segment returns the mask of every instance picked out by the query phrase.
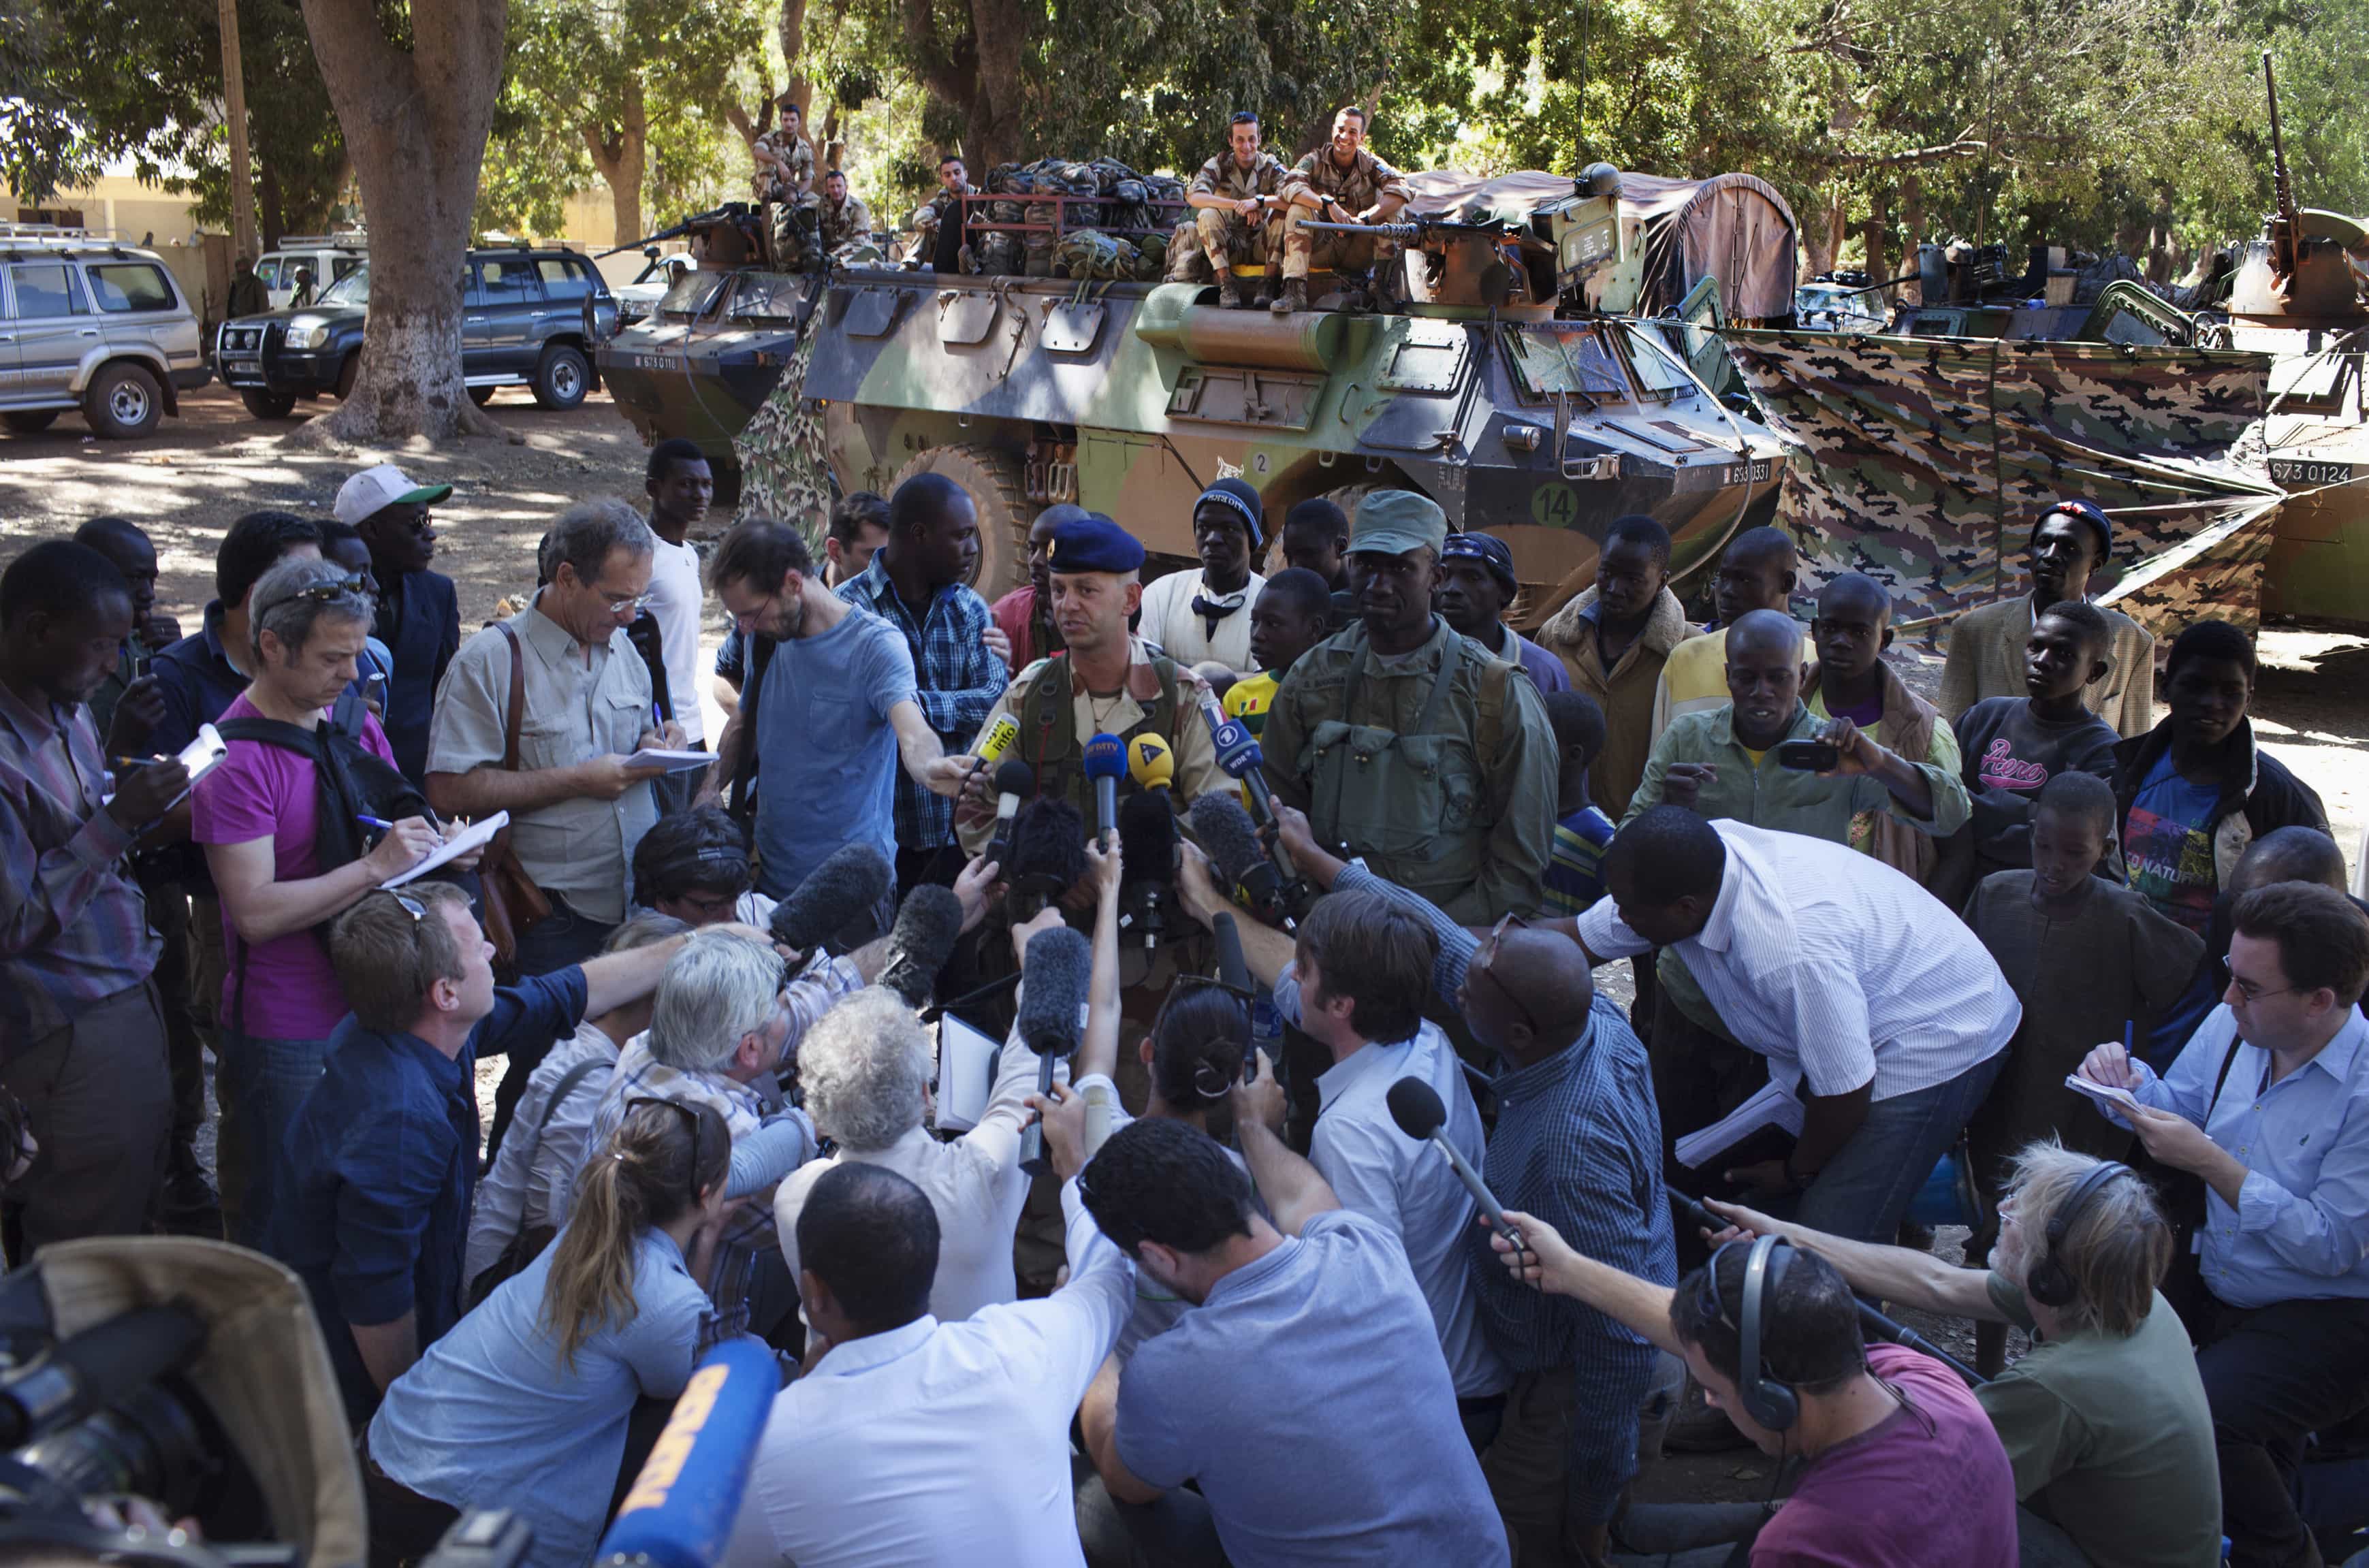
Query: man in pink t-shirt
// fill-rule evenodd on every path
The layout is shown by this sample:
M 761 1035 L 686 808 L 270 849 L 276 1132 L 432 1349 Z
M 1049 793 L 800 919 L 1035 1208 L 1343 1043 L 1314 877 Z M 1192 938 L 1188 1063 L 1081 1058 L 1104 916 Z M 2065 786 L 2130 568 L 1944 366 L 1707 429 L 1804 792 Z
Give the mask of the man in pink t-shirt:
M 232 740 L 225 760 L 200 780 L 192 796 L 192 838 L 203 847 L 220 895 L 228 966 L 221 1003 L 219 1166 L 231 1239 L 258 1248 L 266 1241 L 274 1166 L 287 1128 L 321 1070 L 328 1037 L 348 1010 L 320 929 L 384 879 L 406 870 L 441 840 L 439 830 L 417 816 L 396 822 L 368 853 L 325 873 L 320 864 L 319 780 L 309 757 L 266 741 Z M 350 681 L 371 624 L 373 604 L 366 590 L 340 567 L 316 559 L 288 559 L 270 569 L 256 585 L 249 612 L 255 644 L 253 681 L 223 715 L 223 722 L 259 717 L 311 732 Z M 392 767 L 393 752 L 375 715 L 365 715 L 360 742 Z M 372 832 L 356 822 L 352 837 L 366 843 Z
M 1731 1241 L 1672 1290 L 1578 1254 L 1545 1222 L 1509 1209 L 1504 1218 L 1521 1236 L 1521 1250 L 1498 1236 L 1488 1241 L 1499 1262 L 1528 1284 L 1588 1303 L 1682 1358 L 1707 1395 L 1763 1453 L 1803 1461 L 1793 1494 L 1772 1512 L 1732 1504 L 1629 1508 L 1616 1532 L 1629 1548 L 1661 1552 L 1748 1541 L 1750 1568 L 2017 1568 L 2019 1552 L 2013 1471 L 1990 1419 L 1959 1379 L 1939 1362 L 1894 1345 L 1863 1343 L 1855 1297 L 1829 1262 L 1775 1238 Z

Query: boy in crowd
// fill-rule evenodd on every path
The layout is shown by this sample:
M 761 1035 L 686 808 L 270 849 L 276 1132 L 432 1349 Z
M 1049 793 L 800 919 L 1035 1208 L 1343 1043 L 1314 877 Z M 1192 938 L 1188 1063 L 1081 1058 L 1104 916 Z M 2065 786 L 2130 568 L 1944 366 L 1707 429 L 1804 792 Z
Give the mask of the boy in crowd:
M 317 521 L 322 558 L 341 568 L 360 584 L 359 590 L 375 601 L 379 591 L 369 547 L 356 528 L 331 519 Z M 392 652 L 374 631 L 365 634 L 362 649 L 356 657 L 355 685 L 383 724 L 386 688 L 392 681 L 394 667 Z
M 1266 539 L 1262 501 L 1256 489 L 1243 479 L 1219 478 L 1200 495 L 1192 513 L 1192 533 L 1201 569 L 1173 572 L 1146 583 L 1140 601 L 1140 635 L 1180 663 L 1196 664 L 1213 660 L 1231 670 L 1242 671 L 1251 664 L 1249 610 L 1265 582 L 1253 566 Z
M 1592 699 L 1581 692 L 1566 690 L 1544 693 L 1541 702 L 1555 737 L 1559 759 L 1557 823 L 1551 857 L 1544 877 L 1544 911 L 1551 916 L 1576 915 L 1603 895 L 1600 857 L 1616 831 L 1614 822 L 1590 799 L 1589 765 L 1605 746 L 1606 717 Z
M 1633 514 L 1616 519 L 1608 528 L 1597 559 L 1595 589 L 1559 609 L 1539 630 L 1539 641 L 1563 659 L 1573 688 L 1593 698 L 1605 718 L 1606 738 L 1589 773 L 1594 804 L 1616 818 L 1625 813 L 1644 769 L 1656 727 L 1653 719 L 1655 695 L 1665 662 L 1677 646 L 1695 635 L 1676 596 L 1668 589 L 1671 542 L 1665 528 L 1647 515 Z
M 2026 561 L 2032 586 L 2028 595 L 1979 607 L 1960 617 L 1950 631 L 1938 704 L 1944 717 L 1953 723 L 1976 702 L 1987 697 L 2017 694 L 2022 686 L 2022 651 L 2039 615 L 2056 603 L 2084 601 L 2089 578 L 2108 561 L 2112 532 L 2106 514 L 2090 501 L 2059 500 L 2042 514 L 2031 536 Z M 2112 608 L 2099 607 L 2110 628 L 2107 675 L 2082 691 L 2083 704 L 2126 738 L 2143 735 L 2154 725 L 2154 637 L 2128 617 Z
M 1331 598 L 1330 630 L 1340 631 L 1357 617 L 1356 596 L 1350 586 L 1346 560 L 1350 532 L 1348 517 L 1340 505 L 1322 495 L 1299 502 L 1287 512 L 1283 527 L 1282 550 L 1288 567 L 1310 571 L 1326 583 Z
M 1279 682 L 1300 656 L 1328 635 L 1332 609 L 1330 592 L 1322 579 L 1307 569 L 1293 567 L 1275 575 L 1261 590 L 1252 611 L 1250 647 L 1254 672 L 1243 675 L 1227 689 L 1222 706 L 1227 716 L 1241 720 L 1254 738 L 1260 735 Z
M 1914 693 L 1882 658 L 1893 643 L 1890 592 L 1875 579 L 1856 572 L 1839 575 L 1821 589 L 1810 634 L 1819 659 L 1803 682 L 1802 697 L 1813 716 L 1847 718 L 1891 751 L 1949 773 L 1960 771 L 1959 742 L 1933 706 Z M 1848 842 L 1920 882 L 1928 885 L 1940 855 L 1934 837 L 1871 809 L 1854 815 Z
M 2105 676 L 2111 632 L 2100 611 L 2079 601 L 2064 601 L 2040 612 L 2026 645 L 2026 696 L 1986 697 L 1961 715 L 1955 724 L 1963 758 L 1962 776 L 1973 802 L 1971 820 L 1949 842 L 1936 892 L 1949 903 L 1959 903 L 1967 886 L 1997 872 L 2031 864 L 2031 818 L 2034 799 L 2050 779 L 2072 771 L 2104 777 L 2112 771 L 2116 733 L 2084 704 L 2084 691 Z
M 1994 958 L 2022 1005 L 2021 1019 L 1995 1087 L 1969 1127 L 1977 1179 L 1990 1194 L 1997 1192 L 2007 1155 L 2053 1133 L 2068 1148 L 2111 1159 L 2128 1153 L 2129 1133 L 2086 1109 L 2081 1096 L 2063 1085 L 2090 1048 L 2102 1041 L 2146 1036 L 2156 1015 L 2179 998 L 2203 949 L 2199 936 L 2158 912 L 2139 893 L 2092 875 L 2112 848 L 2114 798 L 2104 780 L 2086 772 L 2063 772 L 2046 781 L 2031 805 L 2026 846 L 2030 866 L 1999 871 L 1980 882 L 1965 908 L 1965 921 Z
M 1455 630 L 1479 644 L 1490 656 L 1523 665 L 1542 694 L 1567 690 L 1571 682 L 1560 659 L 1538 644 L 1516 632 L 1502 619 L 1519 591 L 1510 547 L 1503 539 L 1484 532 L 1467 531 L 1450 534 L 1443 547 L 1435 595 L 1435 607 Z
M 1790 616 L 1790 601 L 1797 581 L 1798 553 L 1791 538 L 1779 528 L 1765 526 L 1747 530 L 1730 542 L 1723 552 L 1713 580 L 1715 619 L 1705 628 L 1705 635 L 1674 648 L 1663 667 L 1653 707 L 1650 736 L 1655 742 L 1674 720 L 1688 714 L 1716 709 L 1730 700 L 1722 676 L 1726 630 L 1753 611 L 1768 611 Z M 1814 655 L 1805 631 L 1796 663 L 1806 665 Z

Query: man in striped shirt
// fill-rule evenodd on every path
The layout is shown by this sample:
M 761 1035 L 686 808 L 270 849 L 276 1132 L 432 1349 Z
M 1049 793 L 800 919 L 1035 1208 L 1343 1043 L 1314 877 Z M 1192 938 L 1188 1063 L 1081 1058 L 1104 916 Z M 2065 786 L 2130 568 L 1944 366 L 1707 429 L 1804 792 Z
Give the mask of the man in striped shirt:
M 161 946 L 122 859 L 137 833 L 188 791 L 188 771 L 174 759 L 127 771 L 107 796 L 107 761 L 85 704 L 108 675 L 133 625 L 132 596 L 118 568 L 90 546 L 58 539 L 32 546 L 0 574 L 0 1087 L 22 1100 L 38 1156 L 8 1194 L 22 1220 L 22 1253 L 77 1236 L 141 1231 L 162 1173 L 172 1116 L 164 1021 L 152 977 Z M 13 1165 L 18 1150 L 0 1150 L 0 1166 Z

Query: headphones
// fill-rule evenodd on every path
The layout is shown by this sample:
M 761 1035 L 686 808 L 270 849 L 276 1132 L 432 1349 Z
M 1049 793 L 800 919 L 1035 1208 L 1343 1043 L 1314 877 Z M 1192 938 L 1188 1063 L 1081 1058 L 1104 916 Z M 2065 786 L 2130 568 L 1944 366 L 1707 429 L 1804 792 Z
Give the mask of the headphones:
M 2077 1294 L 2077 1287 L 2057 1256 L 2072 1226 L 2095 1194 L 2117 1175 L 2135 1175 L 2124 1163 L 2102 1160 L 2081 1179 L 2049 1217 L 2044 1228 L 2044 1251 L 2028 1270 L 2024 1289 L 2031 1299 L 2055 1309 L 2070 1304 Z
M 1741 1292 L 1740 1315 L 1734 1321 L 1741 1340 L 1737 1377 L 1737 1392 L 1745 1409 L 1763 1428 L 1780 1434 L 1797 1424 L 1800 1400 L 1791 1383 L 1776 1377 L 1764 1359 L 1762 1322 L 1766 1293 L 1785 1273 L 1794 1254 L 1791 1245 L 1774 1234 L 1728 1242 L 1713 1254 L 1705 1271 L 1713 1314 L 1722 1322 L 1731 1321 L 1721 1298 L 1718 1277 L 1720 1256 L 1732 1247 L 1749 1245 Z

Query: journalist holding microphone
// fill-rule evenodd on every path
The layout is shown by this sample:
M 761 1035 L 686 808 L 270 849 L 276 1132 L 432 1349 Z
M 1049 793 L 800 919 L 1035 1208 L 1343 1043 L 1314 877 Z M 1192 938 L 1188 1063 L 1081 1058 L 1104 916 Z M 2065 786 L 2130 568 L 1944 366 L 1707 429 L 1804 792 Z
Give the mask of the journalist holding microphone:
M 2154 1161 L 2200 1178 L 2208 1192 L 2196 1246 L 2203 1289 L 2184 1305 L 2214 1421 L 2230 1561 L 2237 1568 L 2319 1563 L 2321 1555 L 2296 1510 L 2291 1482 L 2306 1434 L 2344 1421 L 2369 1404 L 2369 1024 L 2356 1007 L 2369 983 L 2369 920 L 2340 892 L 2294 882 L 2258 888 L 2236 901 L 2223 1003 L 2207 1017 L 2163 1078 L 2113 1044 L 2091 1051 L 2078 1076 L 2131 1093 L 2139 1109 L 2106 1113 L 2132 1126 Z

